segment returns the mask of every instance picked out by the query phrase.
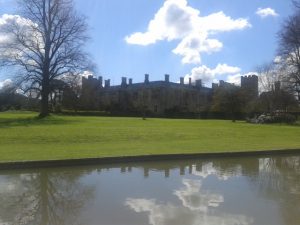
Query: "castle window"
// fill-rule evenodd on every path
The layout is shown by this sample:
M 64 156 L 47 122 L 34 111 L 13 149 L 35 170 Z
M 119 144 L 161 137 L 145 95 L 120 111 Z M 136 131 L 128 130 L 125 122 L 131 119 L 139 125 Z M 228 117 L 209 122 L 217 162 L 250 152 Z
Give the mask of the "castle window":
M 154 107 L 154 112 L 157 113 L 158 111 L 158 106 L 156 104 Z

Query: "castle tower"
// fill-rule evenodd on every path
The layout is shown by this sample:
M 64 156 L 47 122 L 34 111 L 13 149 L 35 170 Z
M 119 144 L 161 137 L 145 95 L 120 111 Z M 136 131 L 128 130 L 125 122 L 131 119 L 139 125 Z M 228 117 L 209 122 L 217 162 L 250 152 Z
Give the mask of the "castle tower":
M 196 87 L 201 88 L 202 86 L 202 81 L 203 80 L 199 79 L 197 80 L 196 81 Z
M 180 84 L 183 85 L 184 85 L 184 77 L 180 77 Z
M 108 80 L 105 80 L 105 88 L 109 88 L 110 86 L 110 79 L 106 79 Z
M 258 97 L 258 76 L 254 75 L 250 75 L 248 76 L 241 76 L 241 86 L 242 90 L 243 90 L 247 93 L 249 97 L 256 98 Z
M 95 91 L 102 87 L 102 77 L 100 77 L 97 79 L 95 78 L 91 75 L 89 75 L 88 78 L 84 77 L 82 77 L 82 90 L 84 91 L 88 90 L 89 91 Z

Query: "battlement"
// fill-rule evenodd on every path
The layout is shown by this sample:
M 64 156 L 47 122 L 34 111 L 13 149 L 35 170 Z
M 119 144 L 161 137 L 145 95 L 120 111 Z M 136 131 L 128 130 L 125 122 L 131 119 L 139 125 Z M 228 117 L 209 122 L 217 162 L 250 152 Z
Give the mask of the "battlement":
M 94 76 L 90 75 L 86 78 L 87 77 L 82 77 L 82 87 L 95 88 L 103 87 L 102 86 L 103 80 L 102 76 L 99 76 L 98 79 L 93 77 Z
M 241 76 L 241 83 L 244 82 L 258 82 L 258 76 L 256 75 L 249 75 L 247 76 Z
M 112 86 L 110 84 L 110 80 L 105 80 L 105 84 L 104 86 L 105 88 L 116 87 L 123 87 L 121 88 L 132 87 L 137 85 L 139 86 L 143 84 L 148 84 L 152 85 L 161 84 L 178 85 L 188 87 L 199 88 L 203 88 L 202 80 L 200 79 L 194 81 L 196 82 L 192 83 L 192 78 L 189 78 L 189 82 L 185 85 L 184 78 L 185 77 L 180 77 L 180 81 L 179 83 L 175 83 L 170 81 L 170 75 L 166 74 L 165 73 L 164 80 L 158 81 L 150 81 L 149 76 L 150 78 L 149 74 L 145 74 L 144 82 L 140 83 L 133 83 L 133 79 L 129 78 L 127 83 L 127 77 L 123 77 L 122 76 L 120 85 Z M 246 76 L 241 76 L 241 88 L 246 90 L 256 96 L 258 95 L 258 76 L 254 75 L 250 75 Z M 86 78 L 87 77 L 82 77 L 82 83 L 83 89 L 86 88 L 91 89 L 103 88 L 103 77 L 99 75 L 98 79 L 90 75 Z M 221 81 L 220 79 L 219 84 L 212 84 L 212 89 L 214 89 L 218 87 L 228 87 L 232 85 L 234 85 L 229 83 L 222 80 Z
M 110 80 L 104 80 L 104 86 L 105 88 L 114 87 L 125 87 L 137 85 L 146 84 L 157 84 L 158 82 L 167 84 L 184 85 L 188 85 L 184 83 L 184 77 L 180 77 L 180 81 L 179 84 L 170 81 L 170 77 L 169 73 L 164 75 L 164 80 L 158 81 L 150 81 L 149 76 L 150 78 L 149 74 L 145 74 L 144 81 L 143 83 L 133 83 L 133 79 L 131 78 L 123 77 L 122 76 L 120 85 L 112 86 L 110 84 Z M 83 88 L 95 88 L 97 87 L 102 88 L 103 86 L 103 77 L 99 75 L 98 79 L 91 75 L 86 78 L 87 77 L 82 77 L 82 84 Z M 202 82 L 200 79 L 195 81 L 195 85 L 194 86 L 198 87 L 202 87 Z M 190 77 L 189 82 L 190 87 L 191 85 L 192 87 L 192 82 Z
M 246 76 L 241 76 L 241 88 L 245 90 L 248 94 L 249 96 L 256 97 L 258 96 L 258 76 L 256 75 L 250 75 Z
M 105 80 L 104 88 L 102 85 L 103 79 L 102 77 L 96 78 L 92 76 L 82 78 L 82 93 L 81 97 L 87 109 L 94 109 L 98 107 L 104 110 L 110 109 L 111 110 L 138 111 L 142 109 L 157 114 L 176 111 L 181 112 L 198 112 L 206 109 L 212 102 L 212 96 L 217 89 L 230 89 L 235 85 L 224 81 L 220 80 L 218 84 L 212 84 L 211 88 L 204 86 L 201 79 L 192 80 L 191 76 L 186 80 L 181 76 L 179 82 L 170 82 L 170 75 L 165 74 L 162 80 L 156 81 L 150 81 L 150 77 L 149 74 L 145 74 L 144 81 L 137 83 L 133 83 L 133 79 L 123 76 L 118 85 L 110 85 L 110 79 Z M 241 77 L 242 88 L 245 89 L 245 93 L 249 93 L 250 99 L 257 97 L 258 91 L 258 77 L 254 75 Z

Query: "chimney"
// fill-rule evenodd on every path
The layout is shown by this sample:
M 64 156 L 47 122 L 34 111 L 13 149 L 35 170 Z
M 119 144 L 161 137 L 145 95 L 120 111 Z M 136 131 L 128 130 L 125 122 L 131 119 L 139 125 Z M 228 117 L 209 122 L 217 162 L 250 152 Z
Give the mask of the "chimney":
M 149 82 L 149 74 L 145 74 L 145 78 L 144 83 L 148 84 Z
M 189 83 L 190 87 L 192 84 L 192 79 L 193 78 L 189 77 Z
M 198 87 L 202 87 L 202 81 L 203 80 L 199 79 L 197 80 L 196 81 L 196 86 Z
M 169 75 L 167 74 L 165 74 L 165 82 L 169 82 Z
M 131 78 L 129 78 L 129 85 L 133 85 L 132 84 L 133 79 Z
M 180 77 L 180 84 L 183 85 L 184 85 L 184 78 L 182 77 Z
M 127 78 L 126 77 L 122 77 L 121 86 L 126 86 L 127 84 Z
M 99 76 L 98 79 L 100 87 L 102 87 L 103 83 L 103 77 L 101 76 Z
M 110 86 L 110 79 L 106 80 L 105 81 L 105 88 L 109 88 Z

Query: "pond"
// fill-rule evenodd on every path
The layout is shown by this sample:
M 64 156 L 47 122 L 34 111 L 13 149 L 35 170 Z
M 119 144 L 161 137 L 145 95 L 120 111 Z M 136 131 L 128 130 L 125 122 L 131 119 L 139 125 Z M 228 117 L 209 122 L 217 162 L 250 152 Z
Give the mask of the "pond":
M 92 166 L 27 170 L 0 171 L 0 225 L 28 224 L 33 225 L 80 225 L 223 225 L 300 225 L 300 155 L 296 155 L 256 157 L 241 157 L 206 159 L 181 160 Z

